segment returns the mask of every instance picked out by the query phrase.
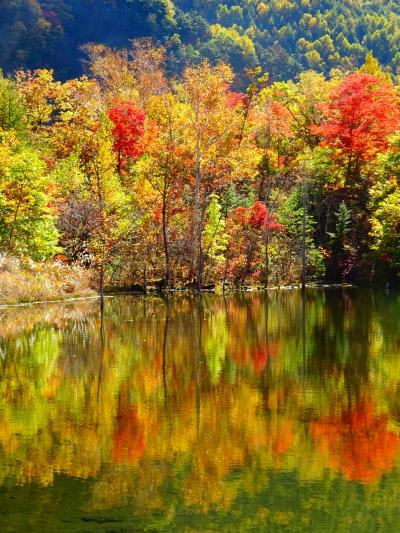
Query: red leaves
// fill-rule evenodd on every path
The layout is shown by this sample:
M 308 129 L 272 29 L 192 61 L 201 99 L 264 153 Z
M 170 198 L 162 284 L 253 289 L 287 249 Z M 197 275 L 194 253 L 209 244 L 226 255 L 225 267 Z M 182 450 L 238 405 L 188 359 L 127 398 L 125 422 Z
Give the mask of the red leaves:
M 238 108 L 239 107 L 248 105 L 248 97 L 246 94 L 238 92 L 231 91 L 227 91 L 227 104 L 229 108 L 234 109 Z
M 257 201 L 250 208 L 240 207 L 232 210 L 229 215 L 226 228 L 229 235 L 230 243 L 229 271 L 229 276 L 235 280 L 235 283 L 242 282 L 250 277 L 252 278 L 252 283 L 258 283 L 260 279 L 260 266 L 262 262 L 261 254 L 263 245 L 265 245 L 267 236 L 270 237 L 272 233 L 286 229 L 279 223 L 277 215 L 269 213 L 267 206 L 262 201 Z
M 325 121 L 319 126 L 314 126 L 313 133 L 323 137 L 323 145 L 335 149 L 339 149 L 341 155 L 354 156 L 363 161 L 373 158 L 379 153 L 387 149 L 389 136 L 399 129 L 400 121 L 400 112 L 397 94 L 395 88 L 384 79 L 368 74 L 355 73 L 345 78 L 337 88 L 332 92 L 329 102 L 321 108 L 325 115 Z
M 140 140 L 144 133 L 145 114 L 134 102 L 126 101 L 124 102 L 118 102 L 117 105 L 108 111 L 108 116 L 114 125 L 112 133 L 115 139 L 114 146 L 115 151 L 120 157 L 137 159 L 142 155 L 143 151 Z
M 280 230 L 284 229 L 283 225 L 277 222 L 277 215 L 274 214 L 270 215 L 267 206 L 262 202 L 258 201 L 253 204 L 254 205 L 250 208 L 251 212 L 250 219 L 250 224 L 255 228 L 259 229 L 264 228 L 272 230 Z
M 54 170 L 54 169 L 56 165 L 56 159 L 53 157 L 44 157 L 43 160 L 49 170 Z
M 255 228 L 259 229 L 266 226 L 267 222 L 268 215 L 268 211 L 264 203 L 259 201 L 254 203 L 250 210 L 250 224 Z
M 269 135 L 275 138 L 280 138 L 285 137 L 289 138 L 293 136 L 292 125 L 293 121 L 293 117 L 285 106 L 277 100 L 271 100 L 266 107 L 265 113 L 261 114 L 259 119 L 264 124 L 268 131 Z
M 256 201 L 250 208 L 238 207 L 233 212 L 233 216 L 236 223 L 243 226 L 250 226 L 256 229 L 268 229 L 274 231 L 284 230 L 284 226 L 277 221 L 278 219 L 276 214 L 270 215 L 268 209 L 264 203 L 260 201 Z

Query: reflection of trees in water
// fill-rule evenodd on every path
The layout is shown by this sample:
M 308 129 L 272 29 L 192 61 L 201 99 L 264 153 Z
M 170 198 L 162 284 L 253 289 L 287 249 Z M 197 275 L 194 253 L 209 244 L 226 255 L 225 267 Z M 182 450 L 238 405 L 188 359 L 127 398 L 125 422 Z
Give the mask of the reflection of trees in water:
M 184 294 L 166 298 L 116 298 L 107 301 L 102 333 L 97 303 L 83 302 L 38 308 L 21 308 L 22 315 L 10 310 L 1 343 L 5 355 L 0 362 L 0 410 L 3 422 L 0 429 L 0 476 L 10 482 L 50 484 L 57 471 L 80 477 L 99 476 L 93 487 L 92 505 L 97 508 L 134 500 L 143 511 L 165 507 L 165 486 L 172 484 L 187 506 L 204 509 L 229 508 L 239 491 L 253 494 L 263 489 L 269 470 L 296 471 L 300 479 L 323 479 L 326 467 L 358 481 L 376 481 L 393 467 L 397 450 L 397 438 L 390 421 L 399 414 L 397 392 L 400 385 L 396 354 L 400 344 L 400 335 L 392 319 L 400 305 L 398 298 L 365 291 L 310 291 L 302 302 L 301 291 L 199 297 Z
M 316 421 L 311 424 L 312 435 L 318 442 L 322 449 L 328 451 L 329 465 L 343 473 L 346 479 L 360 481 L 367 483 L 375 482 L 381 475 L 392 470 L 399 443 L 399 438 L 397 434 L 389 429 L 388 424 L 389 419 L 387 414 L 381 414 L 377 413 L 375 402 L 369 398 L 365 398 L 355 405 L 348 408 L 339 415 L 333 415 Z

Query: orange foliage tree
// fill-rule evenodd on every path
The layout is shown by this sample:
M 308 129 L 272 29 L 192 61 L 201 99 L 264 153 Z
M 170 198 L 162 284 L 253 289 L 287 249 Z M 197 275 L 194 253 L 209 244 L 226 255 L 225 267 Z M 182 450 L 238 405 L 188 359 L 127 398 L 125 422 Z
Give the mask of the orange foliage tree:
M 362 73 L 355 73 L 345 78 L 331 94 L 329 101 L 320 107 L 325 116 L 321 124 L 313 127 L 313 132 L 321 136 L 323 145 L 334 150 L 334 158 L 346 163 L 345 176 L 347 184 L 351 185 L 359 177 L 363 163 L 372 159 L 379 153 L 386 150 L 388 146 L 388 137 L 398 129 L 400 118 L 400 111 L 397 93 L 395 87 L 384 78 Z

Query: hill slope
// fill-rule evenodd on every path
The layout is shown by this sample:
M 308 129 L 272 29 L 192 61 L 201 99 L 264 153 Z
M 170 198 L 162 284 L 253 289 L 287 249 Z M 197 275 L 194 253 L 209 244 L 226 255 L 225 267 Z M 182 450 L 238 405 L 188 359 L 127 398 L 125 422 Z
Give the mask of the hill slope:
M 222 60 L 230 62 L 238 70 L 259 64 L 275 79 L 289 78 L 307 67 L 327 73 L 332 67 L 353 68 L 363 63 L 366 52 L 371 50 L 381 63 L 396 72 L 400 65 L 400 0 L 369 0 L 226 0 L 222 3 L 214 0 L 0 0 L 0 66 L 8 72 L 18 68 L 54 67 L 62 78 L 80 73 L 80 58 L 79 45 L 90 41 L 101 42 L 114 46 L 125 46 L 130 38 L 149 36 L 167 47 L 170 71 L 179 71 L 184 64 L 206 57 L 214 61 Z

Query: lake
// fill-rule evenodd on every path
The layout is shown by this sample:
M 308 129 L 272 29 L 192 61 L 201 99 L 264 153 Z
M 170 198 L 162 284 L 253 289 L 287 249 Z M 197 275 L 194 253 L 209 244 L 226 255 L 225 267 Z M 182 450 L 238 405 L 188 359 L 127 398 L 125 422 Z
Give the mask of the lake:
M 89 300 L 0 309 L 0 508 L 2 532 L 248 532 L 398 532 L 400 516 L 400 292 L 356 289 L 309 289 L 304 297 L 298 290 L 221 295 L 174 295 L 169 298 L 122 296 L 107 299 L 103 321 L 100 317 L 98 301 Z

